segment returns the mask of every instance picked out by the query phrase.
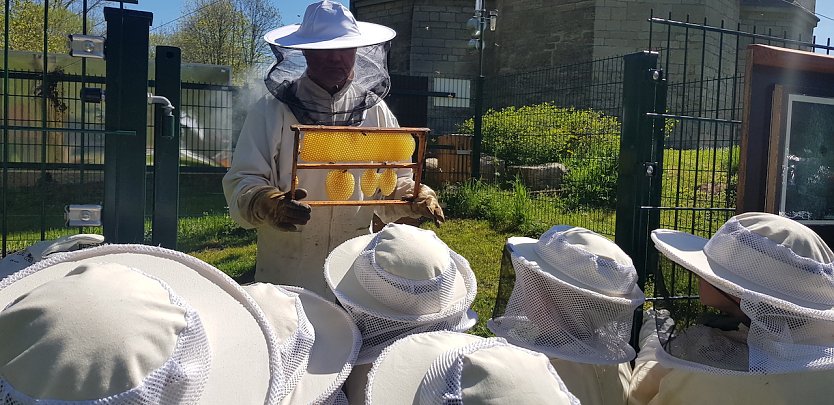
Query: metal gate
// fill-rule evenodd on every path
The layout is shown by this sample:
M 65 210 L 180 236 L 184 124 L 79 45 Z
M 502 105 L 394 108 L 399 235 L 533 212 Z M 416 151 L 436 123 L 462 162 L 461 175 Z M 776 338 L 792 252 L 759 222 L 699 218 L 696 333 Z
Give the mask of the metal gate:
M 647 297 L 647 307 L 668 308 L 681 326 L 690 324 L 701 310 L 698 298 L 697 279 L 688 271 L 659 255 L 650 239 L 651 231 L 658 228 L 676 229 L 708 238 L 730 217 L 736 214 L 736 192 L 738 175 L 740 134 L 742 121 L 746 49 L 749 44 L 759 43 L 809 51 L 824 50 L 827 54 L 833 47 L 775 35 L 741 31 L 741 24 L 734 29 L 710 25 L 706 19 L 703 24 L 672 20 L 671 14 L 668 18 L 649 18 L 649 48 L 654 51 L 626 57 L 626 74 L 623 99 L 624 111 L 616 240 L 633 258 L 639 274 L 639 282 Z M 634 340 L 639 331 L 642 319 L 642 310 L 635 314 Z

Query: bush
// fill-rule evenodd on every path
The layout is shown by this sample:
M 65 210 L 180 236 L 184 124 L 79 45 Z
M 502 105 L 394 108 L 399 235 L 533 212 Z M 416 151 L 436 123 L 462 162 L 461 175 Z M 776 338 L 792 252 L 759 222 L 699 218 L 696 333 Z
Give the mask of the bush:
M 512 183 L 513 187 L 512 192 L 501 190 L 497 186 L 474 180 L 448 186 L 442 190 L 440 198 L 446 205 L 446 213 L 447 217 L 484 219 L 488 220 L 495 229 L 500 232 L 520 232 L 525 235 L 537 235 L 547 229 L 546 224 L 542 224 L 533 217 L 532 201 L 525 186 L 517 179 Z
M 616 201 L 618 174 L 618 160 L 621 137 L 609 134 L 603 134 L 592 138 L 586 137 L 585 141 L 578 145 L 576 151 L 564 164 L 569 168 L 563 180 L 560 195 L 565 208 L 569 210 L 577 210 L 584 207 L 614 209 L 616 208 Z
M 592 142 L 597 135 L 618 136 L 620 132 L 620 123 L 616 117 L 610 117 L 593 110 L 581 110 L 557 107 L 549 103 L 543 103 L 521 107 L 507 107 L 500 110 L 488 110 L 483 117 L 482 126 L 483 141 L 482 148 L 484 153 L 505 160 L 507 165 L 530 165 L 554 162 L 563 162 L 575 156 L 585 143 Z M 459 130 L 464 133 L 474 133 L 474 120 L 470 118 L 460 125 Z

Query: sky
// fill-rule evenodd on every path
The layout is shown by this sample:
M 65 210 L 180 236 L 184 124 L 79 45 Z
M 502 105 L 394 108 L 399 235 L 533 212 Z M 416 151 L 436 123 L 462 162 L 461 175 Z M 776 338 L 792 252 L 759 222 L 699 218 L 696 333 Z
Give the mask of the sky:
M 820 20 L 814 33 L 817 39 L 817 43 L 826 44 L 826 39 L 831 38 L 833 46 L 834 44 L 834 1 L 830 0 L 816 0 L 816 8 L 815 12 L 817 13 Z
M 166 28 L 176 24 L 175 20 L 182 16 L 184 5 L 188 0 L 140 0 L 138 5 L 126 4 L 125 7 L 138 9 L 154 13 L 153 28 L 169 23 Z M 834 46 L 834 0 L 816 0 L 816 11 L 820 20 L 814 33 L 817 38 L 817 43 L 825 44 L 826 38 L 831 38 Z M 300 23 L 305 9 L 313 0 L 269 0 L 279 9 L 284 24 Z M 349 0 L 341 0 L 342 4 L 349 6 Z
M 152 12 L 154 15 L 152 28 L 157 27 L 170 22 L 172 22 L 164 28 L 169 28 L 177 23 L 172 21 L 182 16 L 187 0 L 139 0 L 139 4 L 125 4 L 126 8 L 135 9 Z M 267 0 L 271 3 L 276 6 L 281 14 L 283 24 L 287 24 L 300 23 L 307 5 L 311 4 L 315 0 Z M 350 4 L 349 0 L 336 0 L 346 6 Z

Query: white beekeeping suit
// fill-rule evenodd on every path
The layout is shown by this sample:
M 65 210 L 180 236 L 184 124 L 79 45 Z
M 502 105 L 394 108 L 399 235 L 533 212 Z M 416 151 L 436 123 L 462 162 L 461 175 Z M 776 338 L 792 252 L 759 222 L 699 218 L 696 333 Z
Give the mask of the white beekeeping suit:
M 373 209 L 366 207 L 310 207 L 302 200 L 326 200 L 325 181 L 327 170 L 302 170 L 298 172 L 298 187 L 302 193 L 290 196 L 295 135 L 290 125 L 299 124 L 380 127 L 399 127 L 397 120 L 382 100 L 391 86 L 385 60 L 389 41 L 395 36 L 394 31 L 384 26 L 356 21 L 343 5 L 325 0 L 308 6 L 302 24 L 282 27 L 267 33 L 265 37 L 277 59 L 265 80 L 269 93 L 250 109 L 237 143 L 230 170 L 222 181 L 231 216 L 241 227 L 258 229 L 258 248 L 255 281 L 300 286 L 332 298 L 322 275 L 325 258 L 332 249 L 350 238 L 369 233 Z M 440 223 L 444 218 L 435 194 L 429 187 L 421 186 L 412 204 L 378 211 L 383 220 L 392 221 L 405 216 L 415 217 L 426 216 Z M 399 170 L 396 190 L 390 198 L 399 198 L 414 193 L 410 170 Z M 361 194 L 359 183 L 361 169 L 353 173 L 356 182 L 351 200 L 373 198 Z
M 709 240 L 683 232 L 663 229 L 653 231 L 652 238 L 660 253 L 699 276 L 701 303 L 713 308 L 698 323 L 674 332 L 672 319 L 656 323 L 653 318 L 643 326 L 640 353 L 636 361 L 629 394 L 629 404 L 700 404 L 704 403 L 751 404 L 829 404 L 834 395 L 834 312 L 834 254 L 816 233 L 798 222 L 772 214 L 753 212 L 731 217 Z M 647 333 L 656 325 L 662 325 L 655 334 Z M 715 309 L 721 310 L 725 315 L 715 316 Z

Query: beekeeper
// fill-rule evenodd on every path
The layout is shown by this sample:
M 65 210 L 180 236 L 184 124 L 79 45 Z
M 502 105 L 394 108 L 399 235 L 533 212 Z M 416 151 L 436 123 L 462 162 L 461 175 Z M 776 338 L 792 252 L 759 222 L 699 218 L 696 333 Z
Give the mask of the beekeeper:
M 834 254 L 816 233 L 798 222 L 772 214 L 752 212 L 731 217 L 709 240 L 685 232 L 662 229 L 653 231 L 651 237 L 660 253 L 700 277 L 700 303 L 712 308 L 694 324 L 675 332 L 673 320 L 650 319 L 643 329 L 653 329 L 659 324 L 658 333 L 643 336 L 631 383 L 629 397 L 629 404 L 676 404 L 699 403 L 756 404 L 829 404 L 834 394 L 834 302 Z
M 252 106 L 244 123 L 234 154 L 231 167 L 222 182 L 231 217 L 244 228 L 258 228 L 258 248 L 255 281 L 301 286 L 331 298 L 332 294 L 325 284 L 322 271 L 326 256 L 335 247 L 351 238 L 369 233 L 374 210 L 368 207 L 311 207 L 303 202 L 304 198 L 315 200 L 327 200 L 325 188 L 326 170 L 299 170 L 295 196 L 289 196 L 294 148 L 293 124 L 383 127 L 398 127 L 398 122 L 381 98 L 389 92 L 390 82 L 386 61 L 389 42 L 396 34 L 392 29 L 380 25 L 356 21 L 350 11 L 340 4 L 326 0 L 308 6 L 301 24 L 285 26 L 267 33 L 265 37 L 277 59 L 265 78 L 268 93 Z M 413 204 L 381 209 L 376 212 L 386 222 L 403 217 L 427 217 L 439 224 L 445 220 L 434 191 L 423 185 L 414 197 L 411 170 L 402 170 L 398 172 L 397 188 L 391 198 L 413 197 Z M 351 200 L 367 198 L 356 184 Z M 361 170 L 353 176 L 358 182 Z

